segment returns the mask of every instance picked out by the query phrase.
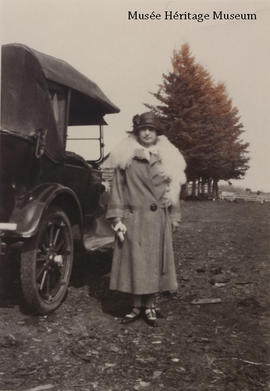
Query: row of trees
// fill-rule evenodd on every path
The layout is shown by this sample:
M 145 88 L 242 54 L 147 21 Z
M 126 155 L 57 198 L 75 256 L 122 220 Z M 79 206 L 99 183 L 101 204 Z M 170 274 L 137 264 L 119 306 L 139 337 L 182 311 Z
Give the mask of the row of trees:
M 156 105 L 145 104 L 149 109 L 153 110 L 160 120 L 166 135 L 183 153 L 187 162 L 187 173 L 188 181 L 193 181 L 193 184 L 200 183 L 202 189 L 205 189 L 204 183 L 208 183 L 208 190 L 217 196 L 219 180 L 239 179 L 243 177 L 248 167 L 248 143 L 243 142 L 241 136 L 244 131 L 237 109 L 229 98 L 223 83 L 215 83 L 206 69 L 194 60 L 188 44 L 184 44 L 179 51 L 174 51 L 172 58 L 172 71 L 162 75 L 162 82 L 154 97 L 160 102 Z

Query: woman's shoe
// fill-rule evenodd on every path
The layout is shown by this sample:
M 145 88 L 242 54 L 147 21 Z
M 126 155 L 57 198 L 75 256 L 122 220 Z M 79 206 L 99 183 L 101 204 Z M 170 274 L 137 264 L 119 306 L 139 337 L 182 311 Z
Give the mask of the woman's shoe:
M 144 318 L 147 324 L 148 324 L 153 327 L 157 327 L 158 325 L 157 320 L 157 316 L 155 307 L 147 308 L 146 306 L 144 313 Z
M 130 313 L 126 314 L 121 320 L 122 325 L 123 324 L 127 324 L 132 322 L 140 318 L 141 316 L 141 308 L 139 307 L 133 307 Z

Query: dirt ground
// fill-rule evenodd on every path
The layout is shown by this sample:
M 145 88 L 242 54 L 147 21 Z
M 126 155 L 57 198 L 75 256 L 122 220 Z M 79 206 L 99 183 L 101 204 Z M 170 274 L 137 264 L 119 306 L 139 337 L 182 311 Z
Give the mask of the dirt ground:
M 15 260 L 9 260 L 14 267 L 4 280 L 8 288 L 2 295 L 0 307 L 0 390 L 11 391 L 19 390 L 86 391 L 162 390 L 171 391 L 248 391 L 270 390 L 270 294 L 270 204 L 211 202 L 183 202 L 183 222 L 174 239 L 179 288 L 175 294 L 162 294 L 157 299 L 164 315 L 159 321 L 159 328 L 152 329 L 141 320 L 127 326 L 120 325 L 119 317 L 130 307 L 130 296 L 110 292 L 108 288 L 111 253 L 107 252 L 78 256 L 67 298 L 56 312 L 48 316 L 35 316 L 27 313 L 22 301 Z M 200 299 L 219 299 L 217 303 L 205 304 L 193 304 Z

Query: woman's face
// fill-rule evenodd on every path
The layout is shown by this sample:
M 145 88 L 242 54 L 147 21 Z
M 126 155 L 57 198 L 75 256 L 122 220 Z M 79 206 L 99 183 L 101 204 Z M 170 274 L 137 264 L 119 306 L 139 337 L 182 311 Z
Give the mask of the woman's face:
M 157 133 L 156 129 L 150 127 L 146 127 L 139 130 L 137 136 L 139 143 L 147 147 L 148 147 L 156 143 L 157 139 Z

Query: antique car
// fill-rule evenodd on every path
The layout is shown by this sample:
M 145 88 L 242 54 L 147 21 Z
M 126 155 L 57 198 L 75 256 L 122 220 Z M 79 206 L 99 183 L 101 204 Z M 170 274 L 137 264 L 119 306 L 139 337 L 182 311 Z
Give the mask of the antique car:
M 23 295 L 27 304 L 33 311 L 44 314 L 55 310 L 62 302 L 66 294 L 70 279 L 75 248 L 91 250 L 113 241 L 112 233 L 104 222 L 106 191 L 99 166 L 103 156 L 103 126 L 107 124 L 104 119 L 105 114 L 118 113 L 119 109 L 108 99 L 97 85 L 64 61 L 39 52 L 21 44 L 8 44 L 2 46 L 0 150 L 0 225 L 1 257 L 5 256 L 10 246 L 18 245 L 20 249 L 20 277 Z M 80 150 L 86 155 L 81 157 Z

